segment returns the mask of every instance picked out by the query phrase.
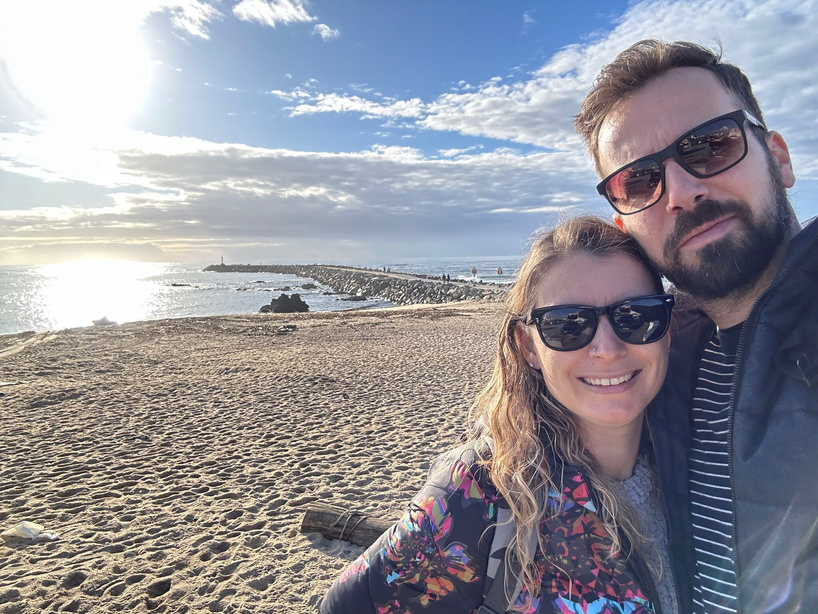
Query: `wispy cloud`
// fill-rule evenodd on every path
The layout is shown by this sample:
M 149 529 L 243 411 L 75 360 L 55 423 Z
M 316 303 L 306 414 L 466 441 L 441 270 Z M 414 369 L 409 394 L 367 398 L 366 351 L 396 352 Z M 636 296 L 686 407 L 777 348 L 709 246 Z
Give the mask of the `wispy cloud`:
M 465 154 L 475 151 L 479 151 L 483 149 L 483 145 L 476 145 L 471 147 L 463 148 L 458 148 L 444 149 L 438 150 L 441 156 L 448 158 L 456 157 Z
M 325 24 L 320 23 L 315 25 L 312 31 L 312 35 L 318 35 L 325 41 L 337 39 L 340 35 L 340 31 L 336 29 L 331 28 Z
M 211 21 L 222 19 L 223 15 L 210 3 L 199 0 L 151 0 L 156 3 L 150 12 L 164 11 L 170 13 L 172 26 L 177 29 L 192 37 L 208 39 L 209 35 L 207 26 Z
M 326 94 L 319 93 L 311 96 L 308 101 L 295 107 L 287 107 L 292 116 L 304 115 L 320 113 L 360 113 L 364 117 L 395 117 L 420 118 L 423 114 L 424 105 L 419 98 L 415 98 L 384 103 L 370 100 L 357 96 L 345 95 L 332 93 Z
M 233 14 L 241 20 L 257 22 L 263 25 L 274 27 L 278 24 L 287 24 L 316 21 L 316 17 L 312 16 L 306 8 L 306 3 L 301 0 L 241 0 L 233 9 Z

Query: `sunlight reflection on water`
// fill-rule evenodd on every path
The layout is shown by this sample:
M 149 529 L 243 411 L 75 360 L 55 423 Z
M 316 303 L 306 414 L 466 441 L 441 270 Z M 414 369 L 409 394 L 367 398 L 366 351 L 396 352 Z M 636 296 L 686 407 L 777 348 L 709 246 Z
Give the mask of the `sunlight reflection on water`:
M 133 321 L 148 318 L 157 294 L 161 292 L 162 286 L 147 278 L 164 273 L 166 264 L 102 260 L 85 261 L 38 266 L 40 280 L 39 299 L 52 328 L 62 328 L 89 325 L 92 320 L 105 317 L 114 321 Z

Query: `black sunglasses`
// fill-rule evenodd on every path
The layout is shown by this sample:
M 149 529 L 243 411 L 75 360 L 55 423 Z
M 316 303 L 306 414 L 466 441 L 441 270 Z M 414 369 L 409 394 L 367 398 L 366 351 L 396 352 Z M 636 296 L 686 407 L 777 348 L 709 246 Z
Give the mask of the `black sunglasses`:
M 665 172 L 664 161 L 672 157 L 689 173 L 698 178 L 708 178 L 728 170 L 740 162 L 747 155 L 748 147 L 744 125 L 745 121 L 759 128 L 766 130 L 761 122 L 745 110 L 737 110 L 704 123 L 690 130 L 665 149 L 632 162 L 615 171 L 600 182 L 597 186 L 598 193 L 606 198 L 613 208 L 621 215 L 631 215 L 652 206 L 660 201 L 665 191 Z
M 661 294 L 631 298 L 602 307 L 575 305 L 557 305 L 533 309 L 523 322 L 526 326 L 536 324 L 541 340 L 549 348 L 556 351 L 571 351 L 580 349 L 586 346 L 593 340 L 599 324 L 600 316 L 607 315 L 613 331 L 624 342 L 636 345 L 652 343 L 664 337 L 669 327 L 674 300 L 672 295 Z

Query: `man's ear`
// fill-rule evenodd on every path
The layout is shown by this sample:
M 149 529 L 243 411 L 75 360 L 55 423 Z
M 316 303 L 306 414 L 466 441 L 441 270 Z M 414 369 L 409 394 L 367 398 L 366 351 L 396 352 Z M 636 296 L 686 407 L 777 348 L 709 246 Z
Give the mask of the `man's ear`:
M 615 225 L 622 231 L 626 233 L 627 233 L 627 231 L 624 226 L 621 215 L 620 214 L 615 212 L 612 216 L 612 220 Z
M 526 362 L 533 363 L 534 368 L 540 369 L 539 358 L 535 350 L 534 342 L 532 338 L 528 333 L 525 327 L 521 322 L 517 322 L 515 326 L 514 333 L 516 342 Z
M 766 141 L 773 158 L 776 162 L 779 168 L 783 184 L 785 188 L 789 188 L 793 186 L 795 182 L 795 177 L 787 144 L 781 135 L 774 131 L 769 131 L 766 136 Z

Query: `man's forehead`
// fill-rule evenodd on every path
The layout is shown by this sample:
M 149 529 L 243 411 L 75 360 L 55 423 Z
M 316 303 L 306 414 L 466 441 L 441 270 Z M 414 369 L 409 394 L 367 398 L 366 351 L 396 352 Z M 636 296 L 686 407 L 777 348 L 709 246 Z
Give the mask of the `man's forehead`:
M 713 73 L 704 69 L 686 67 L 673 69 L 650 82 L 632 94 L 618 102 L 602 123 L 598 138 L 600 164 L 603 175 L 607 174 L 627 163 L 665 148 L 685 132 L 714 117 L 736 110 L 740 105 Z
M 622 166 L 643 156 L 662 150 L 674 139 L 680 135 L 672 118 L 667 115 L 648 119 L 635 112 L 629 112 L 627 108 L 620 105 L 606 119 L 599 134 L 600 159 L 604 175 Z

